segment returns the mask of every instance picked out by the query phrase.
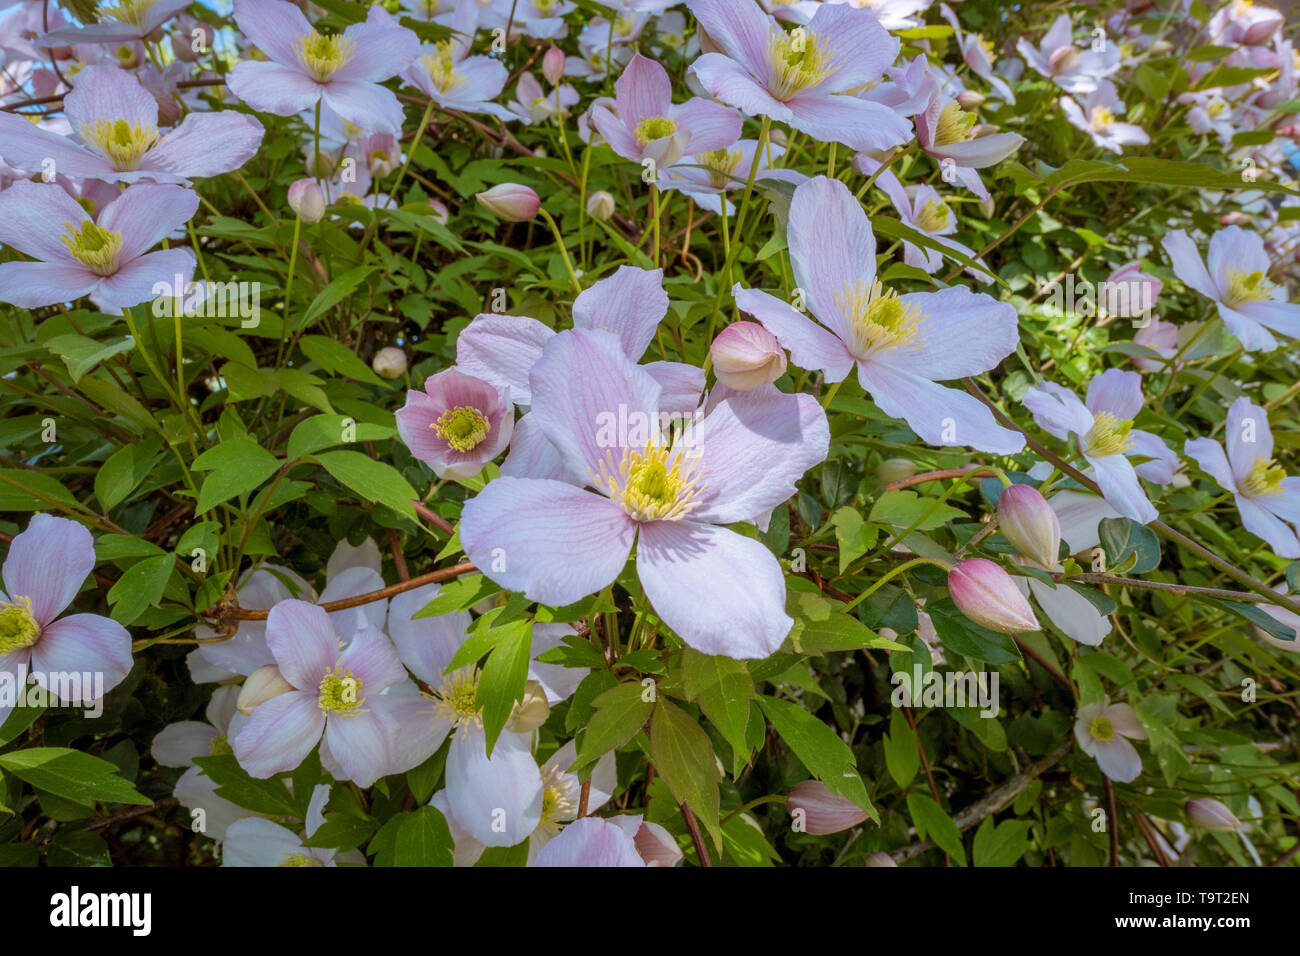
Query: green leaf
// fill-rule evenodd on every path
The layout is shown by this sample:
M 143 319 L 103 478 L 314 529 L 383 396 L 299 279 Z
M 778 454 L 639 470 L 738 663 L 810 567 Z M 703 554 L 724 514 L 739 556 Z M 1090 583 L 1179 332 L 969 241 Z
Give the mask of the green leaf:
M 75 384 L 90 370 L 105 360 L 115 355 L 133 350 L 136 343 L 129 337 L 105 343 L 77 334 L 65 334 L 52 337 L 43 343 L 53 353 L 62 358 Z
M 1003 663 L 1020 659 L 1020 654 L 1013 639 L 1008 635 L 993 631 L 971 621 L 958 611 L 950 598 L 927 603 L 926 610 L 941 641 L 947 649 L 962 656 L 993 663 Z
M 94 484 L 95 493 L 103 511 L 107 513 L 125 498 L 136 485 L 134 461 L 134 445 L 127 445 L 117 450 L 100 466 L 95 475 Z
M 891 776 L 901 789 L 906 789 L 920 769 L 920 756 L 917 735 L 908 722 L 901 708 L 891 708 L 889 733 L 883 736 L 882 743 L 887 768 Z
M 1006 820 L 995 827 L 992 817 L 986 817 L 976 831 L 973 844 L 973 858 L 975 867 L 1008 867 L 1014 865 L 1031 846 L 1027 836 L 1032 824 L 1025 820 Z
M 865 522 L 858 511 L 850 507 L 844 507 L 836 511 L 832 516 L 831 520 L 836 530 L 836 537 L 839 550 L 839 572 L 842 574 L 850 564 L 873 547 L 877 541 L 879 530 L 877 525 Z
M 831 791 L 844 797 L 868 813 L 877 822 L 879 817 L 869 798 L 864 784 L 858 772 L 855 758 L 852 751 L 839 735 L 818 718 L 797 704 L 766 695 L 760 695 L 757 702 L 779 735 L 811 773 L 825 784 Z
M 655 705 L 650 737 L 652 763 L 668 785 L 675 800 L 688 805 L 711 836 L 718 851 L 722 850 L 719 783 L 721 779 L 710 740 L 701 727 L 688 714 L 662 696 Z
M 356 289 L 359 284 L 374 270 L 376 266 L 357 266 L 332 281 L 315 297 L 304 315 L 299 327 L 304 328 L 323 313 L 337 304 Z
M 299 817 L 299 809 L 283 781 L 276 779 L 253 779 L 238 763 L 233 755 L 225 754 L 194 758 L 195 762 L 216 785 L 216 794 L 239 806 L 265 815 Z
M 530 620 L 518 620 L 491 630 L 499 632 L 496 643 L 483 668 L 477 688 L 476 702 L 481 708 L 487 740 L 487 752 L 489 756 L 516 702 L 522 699 L 526 687 L 531 649 L 532 625 Z
M 129 625 L 148 608 L 157 605 L 161 600 L 176 560 L 173 555 L 165 553 L 139 561 L 126 570 L 109 591 L 107 598 L 112 605 L 111 616 L 122 625 Z
M 434 806 L 424 806 L 405 816 L 396 835 L 394 866 L 403 867 L 451 867 L 453 859 L 452 854 L 454 843 L 445 818 Z
M 717 727 L 732 748 L 734 756 L 733 767 L 737 775 L 748 760 L 750 753 L 746 737 L 755 687 L 745 662 L 725 657 L 706 655 L 688 647 L 684 652 L 682 661 L 685 694 L 688 700 L 697 701 L 702 711 Z
M 393 437 L 396 433 L 395 429 L 380 425 L 356 421 L 344 415 L 332 414 L 320 414 L 307 418 L 295 427 L 289 438 L 286 453 L 287 459 L 296 460 L 330 447 L 355 441 L 382 440 Z
M 277 470 L 281 462 L 249 436 L 226 441 L 200 454 L 191 467 L 196 471 L 210 471 L 200 490 L 196 511 L 202 514 L 233 497 L 252 491 Z
M 871 522 L 922 531 L 933 530 L 955 519 L 968 517 L 964 512 L 936 499 L 922 498 L 915 492 L 909 490 L 885 491 L 873 505 L 869 518 Z
M 390 465 L 372 459 L 363 453 L 351 451 L 331 451 L 315 455 L 316 460 L 338 481 L 366 500 L 385 505 L 403 516 L 414 519 L 415 513 L 412 501 L 420 497 L 402 475 Z
M 88 830 L 67 830 L 56 833 L 48 848 L 46 859 L 47 867 L 112 867 L 112 862 L 109 845 L 100 835 Z
M 44 473 L 22 469 L 0 468 L 0 511 L 32 511 L 49 510 L 52 505 L 55 510 L 81 510 L 77 500 L 57 479 Z
M 917 792 L 911 792 L 907 797 L 908 808 L 919 837 L 923 839 L 929 839 L 946 852 L 961 866 L 966 866 L 966 859 L 960 831 L 949 816 L 930 796 Z
M 1273 617 L 1254 605 L 1225 599 L 1210 598 L 1194 594 L 1195 599 L 1221 608 L 1263 630 L 1278 640 L 1298 641 L 1296 630 Z
M 320 335 L 307 335 L 300 340 L 299 346 L 305 355 L 325 369 L 347 377 L 375 385 L 385 386 L 385 382 L 363 361 L 353 352 L 344 345 L 331 338 Z
M 0 755 L 0 767 L 35 787 L 84 805 L 99 801 L 149 806 L 153 801 L 139 793 L 119 775 L 117 767 L 110 762 L 76 750 L 51 747 L 37 747 Z
M 816 593 L 792 592 L 787 597 L 787 611 L 795 620 L 789 636 L 790 643 L 800 654 L 821 655 L 831 652 L 877 649 L 902 650 L 906 648 L 893 641 L 880 637 L 855 617 L 837 609 L 842 605 L 838 602 L 833 602 Z
M 639 681 L 620 684 L 602 693 L 591 702 L 596 709 L 587 726 L 580 751 L 570 771 L 576 771 L 596 761 L 601 755 L 624 745 L 642 729 L 654 709 L 654 702 L 645 699 L 645 688 Z
M 1126 569 L 1128 573 L 1136 574 L 1148 572 L 1156 568 L 1160 561 L 1160 549 L 1158 537 L 1151 529 L 1128 518 L 1119 517 L 1102 519 L 1098 527 L 1101 544 L 1105 552 L 1108 568 L 1118 567 L 1124 563 L 1130 554 L 1136 554 L 1136 562 Z

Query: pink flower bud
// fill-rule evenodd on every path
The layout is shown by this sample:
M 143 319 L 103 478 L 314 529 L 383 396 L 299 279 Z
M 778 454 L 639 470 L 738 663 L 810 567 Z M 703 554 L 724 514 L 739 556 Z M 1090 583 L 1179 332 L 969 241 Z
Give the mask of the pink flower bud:
M 795 785 L 789 793 L 787 806 L 792 817 L 805 833 L 817 835 L 836 833 L 858 825 L 868 818 L 868 814 L 852 802 L 831 792 L 825 784 L 817 780 L 808 780 Z
M 563 76 L 566 58 L 563 52 L 557 47 L 551 47 L 545 53 L 542 60 L 542 72 L 547 82 L 553 85 L 557 84 Z
M 1040 626 L 1026 599 L 1020 592 L 1009 574 L 993 561 L 981 558 L 973 558 L 958 563 L 949 573 L 948 584 L 951 597 L 961 612 L 972 621 L 998 632 L 1012 634 L 1038 630 Z
M 1026 484 L 1014 484 L 1003 490 L 997 506 L 998 524 L 1004 535 L 1018 551 L 1044 569 L 1055 569 L 1061 538 L 1061 530 L 1058 516 L 1040 492 Z
M 441 200 L 435 199 L 429 200 L 430 214 L 440 225 L 447 225 L 450 215 L 448 208 Z
M 606 222 L 611 218 L 616 208 L 616 202 L 612 194 L 604 190 L 598 190 L 590 195 L 587 201 L 586 208 L 587 214 L 597 221 Z
M 1225 226 L 1231 226 L 1235 225 L 1239 226 L 1248 225 L 1251 221 L 1251 217 L 1246 214 L 1239 211 L 1234 211 L 1220 215 L 1220 223 Z
M 751 390 L 774 381 L 785 372 L 787 365 L 786 355 L 775 336 L 760 325 L 746 321 L 739 321 L 725 328 L 715 337 L 710 350 L 718 381 L 725 386 L 739 390 Z
M 984 103 L 985 97 L 976 91 L 972 90 L 964 90 L 955 98 L 963 110 L 972 111 Z
M 1210 798 L 1195 798 L 1187 801 L 1184 808 L 1189 821 L 1195 825 L 1208 830 L 1224 832 L 1235 832 L 1241 825 L 1241 821 L 1220 801 Z
M 673 867 L 682 859 L 683 855 L 676 841 L 663 826 L 643 820 L 635 835 L 634 844 L 638 853 L 648 866 L 661 867 Z
M 390 346 L 380 349 L 374 356 L 372 360 L 372 369 L 380 376 L 387 379 L 397 379 L 406 371 L 408 364 L 405 354 L 402 349 Z
M 540 207 L 540 198 L 534 190 L 524 185 L 513 183 L 503 183 L 477 194 L 476 198 L 488 211 L 498 218 L 510 222 L 523 222 L 535 217 Z
M 325 198 L 320 186 L 314 180 L 304 178 L 293 183 L 288 189 L 288 203 L 301 220 L 307 223 L 317 223 L 323 218 L 326 207 Z
M 864 861 L 864 866 L 871 867 L 898 867 L 898 865 L 889 854 L 879 851 L 870 854 Z

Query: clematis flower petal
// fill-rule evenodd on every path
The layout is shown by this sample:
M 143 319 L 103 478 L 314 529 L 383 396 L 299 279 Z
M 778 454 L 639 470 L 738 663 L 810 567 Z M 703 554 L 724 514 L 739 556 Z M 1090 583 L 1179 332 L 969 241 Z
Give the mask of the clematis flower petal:
M 596 817 L 585 817 L 573 822 L 542 848 L 532 865 L 540 867 L 645 867 L 645 862 L 637 851 L 635 838 L 615 823 Z
M 282 116 L 293 116 L 314 106 L 322 98 L 323 87 L 305 72 L 282 63 L 244 60 L 236 64 L 227 75 L 226 80 L 230 92 L 254 109 Z
M 509 389 L 512 400 L 521 405 L 532 405 L 529 371 L 541 356 L 543 348 L 557 333 L 533 318 L 500 314 L 480 314 L 457 336 L 457 367 L 463 372 L 485 381 L 501 389 Z M 575 321 L 578 306 L 575 300 Z
M 244 727 L 231 742 L 234 754 L 242 767 L 250 776 L 261 779 L 297 768 L 316 745 L 325 729 L 326 717 L 318 705 L 315 688 L 310 692 L 294 691 L 277 696 L 261 704 L 254 710 Z
M 44 628 L 69 605 L 95 566 L 95 557 L 93 541 L 88 530 L 76 521 L 45 514 L 35 514 L 26 529 L 13 538 L 3 565 L 3 578 L 6 592 L 12 596 L 30 598 L 35 621 Z
M 1101 457 L 1085 456 L 1094 469 L 1095 478 L 1106 500 L 1123 516 L 1145 525 L 1158 517 L 1158 512 L 1143 490 L 1133 466 L 1123 454 L 1115 454 Z
M 103 674 L 102 690 L 105 694 L 122 682 L 133 666 L 130 635 L 123 626 L 109 618 L 93 614 L 75 614 L 57 620 L 44 626 L 39 640 L 31 649 L 32 670 L 48 673 L 86 673 Z M 86 696 L 85 701 L 99 698 Z M 78 704 L 84 701 L 67 701 Z
M 783 301 L 758 290 L 741 288 L 738 283 L 732 290 L 738 308 L 753 317 L 777 338 L 783 348 L 788 349 L 793 364 L 806 369 L 823 371 L 828 382 L 842 381 L 854 367 L 854 359 L 841 339 Z
M 948 446 L 966 446 L 998 454 L 1014 454 L 1024 447 L 1024 435 L 998 425 L 988 408 L 966 392 L 942 386 L 928 380 L 880 363 L 859 363 L 859 381 L 885 414 L 905 420 L 917 435 L 928 444 Z
M 335 664 L 339 656 L 339 638 L 327 613 L 323 608 L 303 600 L 283 600 L 271 609 L 267 620 L 266 637 L 267 643 L 283 677 L 296 688 L 315 695 L 325 672 Z
M 529 836 L 540 822 L 544 788 L 539 769 L 524 739 L 507 732 L 500 735 L 490 757 L 486 754 L 486 739 L 482 728 L 469 727 L 451 741 L 446 765 L 447 793 L 448 803 L 458 822 L 474 839 L 487 846 L 514 846 Z
M 573 323 L 575 328 L 602 330 L 618 336 L 627 357 L 633 361 L 639 360 L 653 340 L 655 333 L 669 306 L 669 297 L 662 287 L 663 269 L 648 270 L 623 265 L 612 275 L 595 283 L 577 296 L 573 304 Z

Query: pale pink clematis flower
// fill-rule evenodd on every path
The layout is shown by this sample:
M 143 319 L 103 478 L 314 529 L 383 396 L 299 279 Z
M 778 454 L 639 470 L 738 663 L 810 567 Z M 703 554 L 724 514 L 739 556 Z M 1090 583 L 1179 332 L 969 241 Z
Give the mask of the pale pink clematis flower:
M 1122 703 L 1111 704 L 1107 697 L 1101 701 L 1083 706 L 1077 711 L 1074 732 L 1082 751 L 1096 759 L 1103 774 L 1112 780 L 1125 783 L 1135 780 L 1142 771 L 1141 758 L 1129 740 L 1147 740 L 1146 731 L 1136 712 L 1130 705 Z

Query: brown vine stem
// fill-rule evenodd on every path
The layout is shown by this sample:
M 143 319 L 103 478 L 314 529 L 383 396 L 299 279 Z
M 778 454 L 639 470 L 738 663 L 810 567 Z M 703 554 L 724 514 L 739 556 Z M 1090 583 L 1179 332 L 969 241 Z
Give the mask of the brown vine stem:
M 451 567 L 438 570 L 374 591 L 352 597 L 324 603 L 319 606 L 329 612 L 351 608 L 382 600 L 426 584 L 442 582 L 477 570 L 474 564 L 466 562 Z M 269 614 L 269 610 L 258 610 L 246 609 L 236 606 L 228 613 L 228 617 L 235 620 L 265 620 Z
M 1006 783 L 953 817 L 954 824 L 962 831 L 969 829 L 996 813 L 1012 802 L 1029 784 L 1065 757 L 1075 744 L 1072 736 L 1050 754 L 1029 766 Z M 937 846 L 930 840 L 898 848 L 890 853 L 895 862 L 902 863 Z
M 1109 867 L 1119 867 L 1118 818 L 1113 785 L 1109 777 L 1103 774 L 1102 778 L 1108 813 L 1107 826 L 1109 841 Z
M 712 863 L 707 851 L 697 820 L 687 803 L 681 802 L 680 808 L 689 830 L 693 844 L 702 867 L 712 867 Z
M 1265 598 L 1272 604 L 1300 614 L 1300 602 L 1289 596 L 1277 593 L 1266 585 L 1189 537 L 1159 520 L 1154 520 L 1148 525 L 1159 534 L 1211 564 L 1248 589 Z M 1092 479 L 1050 451 L 1001 410 L 973 379 L 968 377 L 963 380 L 966 389 L 989 409 L 1001 424 L 1022 434 L 1028 446 L 1047 461 L 1094 492 L 1101 494 L 1099 486 Z

